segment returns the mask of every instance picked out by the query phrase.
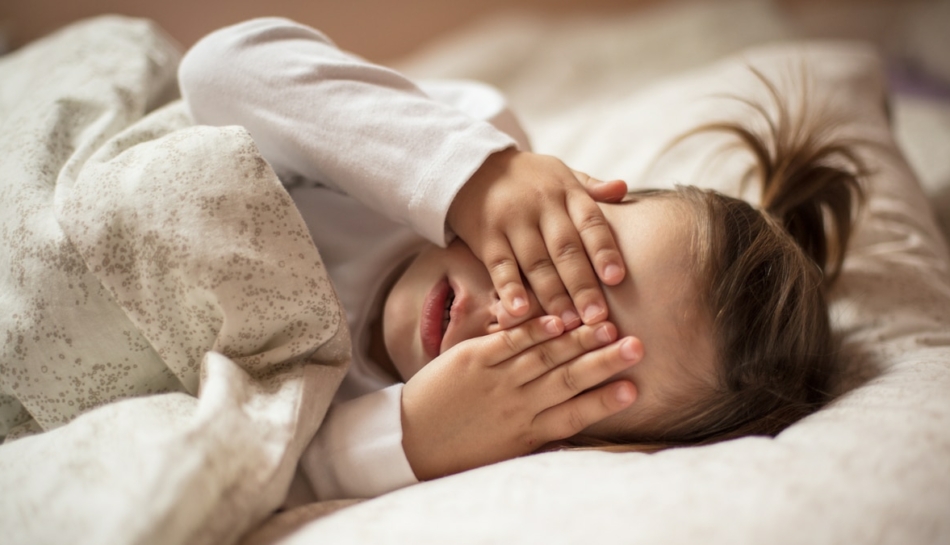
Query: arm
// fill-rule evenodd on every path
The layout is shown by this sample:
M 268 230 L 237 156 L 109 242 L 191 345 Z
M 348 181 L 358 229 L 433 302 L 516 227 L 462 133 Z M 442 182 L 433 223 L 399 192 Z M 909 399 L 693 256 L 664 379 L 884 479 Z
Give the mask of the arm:
M 435 100 L 399 73 L 341 51 L 318 31 L 283 18 L 257 19 L 217 31 L 200 41 L 184 58 L 178 73 L 182 94 L 197 122 L 216 125 L 237 124 L 247 127 L 265 157 L 280 175 L 296 175 L 334 185 L 390 219 L 409 225 L 418 233 L 441 246 L 456 232 L 489 267 L 497 289 L 510 313 L 518 317 L 526 311 L 522 271 L 548 313 L 562 316 L 569 326 L 603 320 L 608 314 L 598 279 L 612 286 L 620 282 L 626 272 L 610 231 L 591 198 L 604 201 L 619 200 L 627 189 L 623 183 L 599 184 L 554 160 L 522 151 L 514 162 L 508 153 L 517 141 L 481 118 L 497 120 L 525 147 L 527 141 L 496 92 L 481 93 L 489 98 L 478 105 L 451 95 L 451 90 L 434 88 L 431 92 L 444 95 Z M 519 240 L 517 247 L 508 246 L 510 240 Z
M 375 65 L 342 51 L 317 30 L 282 19 L 258 19 L 220 30 L 199 41 L 185 56 L 178 72 L 182 94 L 196 122 L 215 125 L 237 124 L 246 127 L 273 168 L 281 175 L 296 175 L 334 185 L 387 217 L 407 224 L 434 243 L 446 244 L 446 213 L 457 192 L 492 153 L 514 146 L 516 141 L 487 122 L 470 117 L 459 110 L 430 98 L 407 78 L 387 68 Z

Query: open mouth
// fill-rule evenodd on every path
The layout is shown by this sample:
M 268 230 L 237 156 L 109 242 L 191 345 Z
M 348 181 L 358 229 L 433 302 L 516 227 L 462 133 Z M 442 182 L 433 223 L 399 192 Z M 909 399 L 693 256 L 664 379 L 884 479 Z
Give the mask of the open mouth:
M 446 332 L 451 319 L 451 309 L 455 299 L 454 289 L 453 291 L 450 286 L 446 299 L 443 312 L 442 320 L 441 337 L 444 338 Z
M 442 278 L 430 291 L 424 298 L 420 322 L 420 338 L 424 352 L 428 357 L 433 359 L 441 353 L 442 341 L 451 320 L 451 307 L 455 300 L 455 294 L 447 279 Z

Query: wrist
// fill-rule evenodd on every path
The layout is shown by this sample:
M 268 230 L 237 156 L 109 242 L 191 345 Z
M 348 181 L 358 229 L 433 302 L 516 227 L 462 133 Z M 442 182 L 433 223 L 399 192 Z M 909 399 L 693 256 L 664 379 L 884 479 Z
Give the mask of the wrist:
M 510 163 L 514 157 L 525 152 L 521 151 L 514 147 L 510 147 L 503 150 L 494 152 L 487 157 L 480 166 L 458 191 L 449 208 L 446 217 L 446 221 L 450 229 L 458 235 L 465 227 L 465 217 L 469 215 L 467 211 L 477 210 L 487 193 L 487 189 L 508 171 Z
M 405 400 L 402 404 L 401 415 L 403 432 L 402 439 L 403 450 L 407 461 L 416 478 L 421 481 L 430 480 L 442 476 L 434 464 L 433 453 L 434 449 L 431 441 L 426 441 L 421 438 L 418 429 L 414 424 L 413 419 L 409 417 Z

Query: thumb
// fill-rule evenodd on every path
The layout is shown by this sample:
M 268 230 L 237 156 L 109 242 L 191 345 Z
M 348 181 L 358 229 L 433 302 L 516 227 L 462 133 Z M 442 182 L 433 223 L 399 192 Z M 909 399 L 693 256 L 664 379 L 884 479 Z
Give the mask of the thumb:
M 620 202 L 626 195 L 628 190 L 625 182 L 621 180 L 602 181 L 579 171 L 574 171 L 575 176 L 584 188 L 590 197 L 596 201 L 603 202 Z

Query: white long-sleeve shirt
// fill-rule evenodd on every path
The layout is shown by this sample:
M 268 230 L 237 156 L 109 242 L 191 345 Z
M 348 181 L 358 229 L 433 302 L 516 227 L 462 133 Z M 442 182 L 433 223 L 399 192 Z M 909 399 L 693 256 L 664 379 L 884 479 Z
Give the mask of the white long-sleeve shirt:
M 267 17 L 222 29 L 202 39 L 185 56 L 178 71 L 182 94 L 195 121 L 205 125 L 244 125 L 287 188 L 303 216 L 344 307 L 353 340 L 353 361 L 323 424 L 302 457 L 301 467 L 317 498 L 372 497 L 417 481 L 402 450 L 401 388 L 368 357 L 371 324 L 381 313 L 383 284 L 397 266 L 429 242 L 444 246 L 453 236 L 446 229 L 445 217 L 457 192 L 490 154 L 515 145 L 527 150 L 527 138 L 497 90 L 471 82 L 434 82 L 417 84 L 398 73 L 343 52 L 320 32 L 285 19 Z

